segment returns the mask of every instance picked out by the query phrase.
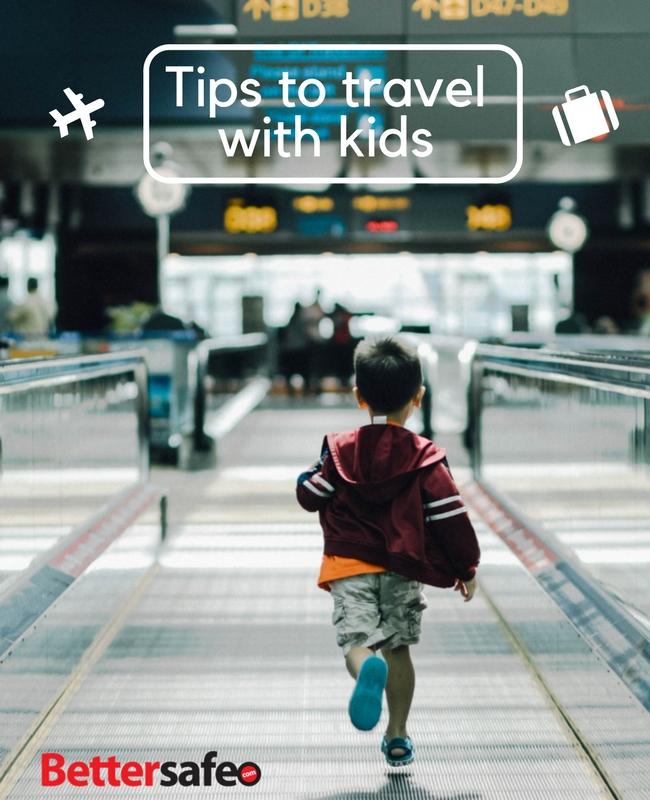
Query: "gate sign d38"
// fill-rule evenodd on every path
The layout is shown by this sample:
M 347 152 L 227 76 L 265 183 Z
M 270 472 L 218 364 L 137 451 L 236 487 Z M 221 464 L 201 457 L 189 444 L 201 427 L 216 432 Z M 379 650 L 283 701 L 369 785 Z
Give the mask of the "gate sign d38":
M 401 36 L 403 32 L 404 12 L 404 0 L 237 0 L 237 26 L 240 37 L 264 39 L 283 38 L 295 36 L 338 36 L 353 37 L 359 41 L 365 38 L 373 40 L 378 36 L 387 35 Z

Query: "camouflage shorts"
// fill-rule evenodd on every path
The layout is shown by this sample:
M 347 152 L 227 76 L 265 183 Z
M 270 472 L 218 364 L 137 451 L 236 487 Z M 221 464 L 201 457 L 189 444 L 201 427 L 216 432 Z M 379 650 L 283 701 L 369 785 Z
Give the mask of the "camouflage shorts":
M 394 649 L 402 645 L 409 645 L 419 642 L 422 612 L 427 605 L 422 589 L 422 584 L 390 572 L 361 574 L 333 581 L 329 583 L 334 603 L 332 621 L 335 627 L 337 643 L 345 655 L 354 646 Z

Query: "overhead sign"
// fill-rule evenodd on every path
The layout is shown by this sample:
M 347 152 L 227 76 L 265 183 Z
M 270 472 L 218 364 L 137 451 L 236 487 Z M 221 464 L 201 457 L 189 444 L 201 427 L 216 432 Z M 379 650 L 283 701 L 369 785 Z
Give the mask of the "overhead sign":
M 482 34 L 501 33 L 571 33 L 572 27 L 574 0 L 411 0 L 407 22 L 407 32 L 411 34 L 465 33 Z
M 504 232 L 510 230 L 512 226 L 512 212 L 509 206 L 502 204 L 487 204 L 482 206 L 472 205 L 468 206 L 466 211 L 467 215 L 467 228 L 472 231 L 485 230 L 485 231 Z
M 364 229 L 370 233 L 396 233 L 400 228 L 400 224 L 398 220 L 394 219 L 377 219 L 379 220 L 372 219 L 364 223 Z
M 387 35 L 403 36 L 403 0 L 237 0 L 236 11 L 237 32 L 241 38 L 288 38 L 296 36 L 339 36 L 374 39 L 378 36 Z
M 234 198 L 228 201 L 224 214 L 224 228 L 226 232 L 236 234 L 244 233 L 248 234 L 271 233 L 278 228 L 278 216 L 276 208 L 270 205 L 261 205 L 247 204 L 243 198 Z
M 377 195 L 365 194 L 352 197 L 352 209 L 368 214 L 372 214 L 377 212 L 396 211 L 403 211 L 408 210 L 411 206 L 411 197 L 404 195 Z
M 529 17 L 539 17 L 543 15 L 560 16 L 565 16 L 569 13 L 570 0 L 413 0 L 411 10 L 426 20 L 436 15 L 442 20 L 453 21 L 462 21 L 471 17 L 480 18 L 492 15 L 500 17 L 506 17 L 519 14 Z
M 307 214 L 322 213 L 326 213 L 334 210 L 335 203 L 332 197 L 326 195 L 322 196 L 310 195 L 301 195 L 293 199 L 292 205 L 294 209 L 300 213 Z

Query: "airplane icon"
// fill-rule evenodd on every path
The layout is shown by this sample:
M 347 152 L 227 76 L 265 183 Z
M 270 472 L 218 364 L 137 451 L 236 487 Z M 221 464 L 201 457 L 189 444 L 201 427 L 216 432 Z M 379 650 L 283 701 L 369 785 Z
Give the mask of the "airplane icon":
M 91 114 L 102 108 L 105 104 L 103 99 L 98 99 L 88 104 L 82 102 L 83 94 L 77 94 L 69 87 L 63 90 L 73 106 L 75 110 L 64 115 L 56 109 L 49 112 L 55 121 L 53 126 L 59 128 L 61 139 L 68 135 L 68 127 L 72 122 L 80 121 L 82 125 L 87 140 L 91 140 L 93 136 L 92 128 L 96 125 L 96 122 L 91 120 Z

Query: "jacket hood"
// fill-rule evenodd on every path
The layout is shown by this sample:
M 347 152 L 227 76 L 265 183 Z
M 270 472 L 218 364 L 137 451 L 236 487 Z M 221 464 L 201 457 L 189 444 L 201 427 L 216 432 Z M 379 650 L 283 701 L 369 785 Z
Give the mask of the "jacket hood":
M 371 502 L 383 502 L 390 500 L 412 481 L 415 473 L 445 459 L 445 451 L 429 440 L 419 436 L 400 426 L 388 424 L 370 424 L 350 432 L 327 435 L 326 442 L 339 475 L 344 481 L 355 486 L 365 499 Z

